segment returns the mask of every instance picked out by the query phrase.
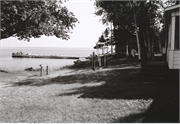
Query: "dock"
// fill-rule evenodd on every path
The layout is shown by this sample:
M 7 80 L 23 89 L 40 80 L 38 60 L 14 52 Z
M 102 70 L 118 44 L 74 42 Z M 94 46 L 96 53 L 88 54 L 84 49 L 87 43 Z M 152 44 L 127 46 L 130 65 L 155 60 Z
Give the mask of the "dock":
M 18 53 L 12 53 L 12 57 L 15 58 L 39 58 L 54 59 L 73 59 L 86 58 L 86 57 L 73 56 L 67 55 L 47 55 L 41 54 L 43 55 L 30 54 L 26 53 L 28 54 L 25 54 L 21 52 L 16 52 Z

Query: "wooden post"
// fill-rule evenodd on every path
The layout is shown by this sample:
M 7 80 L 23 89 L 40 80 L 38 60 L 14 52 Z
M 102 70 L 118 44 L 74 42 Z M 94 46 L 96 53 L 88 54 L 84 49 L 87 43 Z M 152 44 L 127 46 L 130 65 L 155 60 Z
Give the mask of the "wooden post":
M 92 60 L 92 69 L 95 70 L 95 53 L 93 51 Z
M 94 65 L 94 53 L 93 51 L 92 58 L 92 70 L 94 70 L 94 67 L 93 69 Z
M 126 57 L 128 58 L 129 57 L 128 46 L 128 42 L 126 45 Z
M 40 65 L 40 76 L 42 76 L 42 73 L 43 67 L 44 66 Z
M 98 57 L 99 66 L 101 69 L 101 56 L 99 54 Z
M 106 54 L 104 54 L 104 67 L 106 67 Z
M 48 75 L 48 64 L 46 67 L 46 75 Z

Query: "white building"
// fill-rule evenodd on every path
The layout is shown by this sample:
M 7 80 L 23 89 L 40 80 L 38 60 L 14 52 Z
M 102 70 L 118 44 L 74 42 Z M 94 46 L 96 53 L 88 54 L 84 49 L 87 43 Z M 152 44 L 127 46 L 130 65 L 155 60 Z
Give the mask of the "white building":
M 166 38 L 165 49 L 164 53 L 166 54 L 166 60 L 168 63 L 169 69 L 180 69 L 180 49 L 179 45 L 180 40 L 179 36 L 180 32 L 179 33 L 180 13 L 180 4 L 179 4 L 177 5 L 176 5 L 169 7 L 165 9 L 166 19 L 165 17 L 166 21 L 167 31 L 168 33 Z

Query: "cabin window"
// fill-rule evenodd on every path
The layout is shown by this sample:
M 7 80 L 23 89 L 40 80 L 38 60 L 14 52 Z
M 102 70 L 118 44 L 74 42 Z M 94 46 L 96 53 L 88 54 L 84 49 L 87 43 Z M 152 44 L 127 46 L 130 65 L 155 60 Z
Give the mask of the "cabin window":
M 180 43 L 179 39 L 180 41 L 179 36 L 179 32 L 180 34 L 179 29 L 179 25 L 180 27 L 179 23 L 180 19 L 179 21 L 180 16 L 176 16 L 175 25 L 175 49 L 179 49 L 179 44 L 180 46 L 179 41 Z

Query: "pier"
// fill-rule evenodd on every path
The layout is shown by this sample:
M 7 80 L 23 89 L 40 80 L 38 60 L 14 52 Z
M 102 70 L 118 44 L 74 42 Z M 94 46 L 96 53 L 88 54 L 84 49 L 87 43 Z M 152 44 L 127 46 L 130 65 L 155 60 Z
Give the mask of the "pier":
M 73 59 L 86 58 L 86 57 L 73 56 L 67 55 L 47 55 L 41 54 L 43 55 L 30 54 L 26 53 L 28 54 L 25 54 L 21 52 L 16 52 L 18 53 L 12 53 L 12 57 L 15 58 L 40 58 L 55 59 Z

